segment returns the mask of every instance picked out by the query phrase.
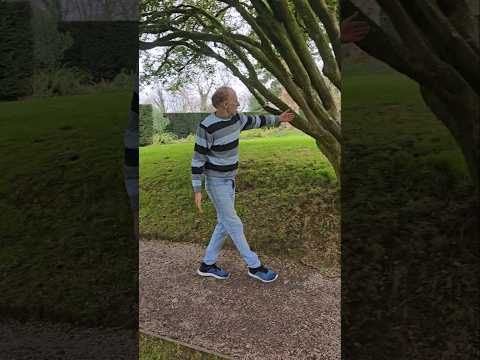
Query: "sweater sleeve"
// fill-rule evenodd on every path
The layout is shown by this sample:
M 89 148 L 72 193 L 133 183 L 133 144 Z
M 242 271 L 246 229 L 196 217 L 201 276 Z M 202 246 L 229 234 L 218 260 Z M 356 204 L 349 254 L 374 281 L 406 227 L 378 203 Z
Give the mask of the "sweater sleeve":
M 280 120 L 278 116 L 272 115 L 248 115 L 240 114 L 240 120 L 242 124 L 241 130 L 243 131 L 257 128 L 266 127 L 275 127 L 280 125 Z
M 202 180 L 204 176 L 204 168 L 207 161 L 207 155 L 209 152 L 213 142 L 212 136 L 207 132 L 205 127 L 200 123 L 196 131 L 194 151 L 191 166 L 192 180 L 192 184 L 194 192 L 200 192 L 202 188 Z

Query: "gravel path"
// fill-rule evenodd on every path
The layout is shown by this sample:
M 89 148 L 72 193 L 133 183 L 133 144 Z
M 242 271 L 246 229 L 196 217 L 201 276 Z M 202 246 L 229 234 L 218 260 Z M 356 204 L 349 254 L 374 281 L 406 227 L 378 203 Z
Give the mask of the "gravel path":
M 137 332 L 124 330 L 92 328 L 80 328 L 65 323 L 31 322 L 21 322 L 10 320 L 2 320 L 0 324 L 0 360 L 7 360 L 113 360 L 129 360 L 138 358 L 137 345 Z
M 202 278 L 194 273 L 201 260 L 204 250 L 202 246 L 161 241 L 141 241 L 140 246 L 140 327 L 150 333 L 169 337 L 239 359 L 285 360 L 292 359 L 318 359 L 327 360 L 340 359 L 340 276 L 333 274 L 324 274 L 300 264 L 261 255 L 262 262 L 279 272 L 279 278 L 275 283 L 266 284 L 258 282 L 248 276 L 239 255 L 233 250 L 223 250 L 218 264 L 231 273 L 229 280 L 218 280 L 211 278 Z

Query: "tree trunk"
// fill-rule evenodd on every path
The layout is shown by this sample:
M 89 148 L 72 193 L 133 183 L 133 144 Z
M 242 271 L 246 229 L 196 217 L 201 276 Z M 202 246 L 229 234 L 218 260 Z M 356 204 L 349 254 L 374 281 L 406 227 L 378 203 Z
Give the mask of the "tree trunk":
M 327 159 L 335 171 L 338 185 L 341 181 L 341 148 L 340 139 L 338 139 L 330 132 L 326 130 L 314 119 L 310 117 L 309 122 L 306 118 L 296 117 L 291 125 L 314 138 L 317 146 L 320 151 Z M 264 109 L 269 112 L 278 115 L 281 111 L 272 111 L 272 109 Z
M 319 149 L 322 153 L 327 158 L 334 169 L 336 176 L 338 185 L 342 184 L 341 183 L 341 157 L 340 144 L 337 142 L 332 142 L 326 143 L 322 140 L 316 139 L 316 144 Z
M 472 90 L 463 97 L 464 107 L 454 106 L 453 102 L 444 102 L 434 95 L 432 91 L 425 87 L 421 87 L 422 95 L 426 103 L 439 120 L 441 120 L 449 130 L 456 142 L 460 147 L 465 159 L 471 179 L 478 194 L 479 186 L 479 126 L 478 119 L 480 115 L 478 99 L 478 95 Z

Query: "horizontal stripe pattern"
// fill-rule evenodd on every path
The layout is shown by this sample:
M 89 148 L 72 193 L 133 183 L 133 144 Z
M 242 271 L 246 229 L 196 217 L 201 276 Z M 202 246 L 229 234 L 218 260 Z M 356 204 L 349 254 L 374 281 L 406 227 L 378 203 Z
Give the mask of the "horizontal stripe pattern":
M 192 160 L 192 185 L 195 191 L 200 191 L 203 177 L 208 176 L 228 178 L 234 178 L 239 165 L 238 151 L 240 132 L 246 130 L 268 126 L 273 126 L 279 124 L 278 117 L 271 115 L 264 116 L 236 114 L 229 119 L 218 118 L 215 114 L 211 114 L 202 120 L 197 128 L 195 139 L 194 154 Z
M 205 165 L 205 168 L 208 169 L 217 171 L 222 172 L 232 171 L 237 169 L 238 167 L 238 162 L 228 165 L 216 165 L 209 162 L 208 161 Z
M 206 128 L 206 131 L 211 134 L 221 129 L 228 127 L 237 123 L 241 120 L 238 114 L 235 114 L 230 120 L 226 120 L 215 122 Z
M 203 174 L 204 168 L 202 167 L 198 167 L 192 166 L 192 174 L 196 174 L 198 175 Z
M 280 123 L 278 116 L 270 115 L 241 115 L 240 117 L 242 124 L 242 131 L 249 130 L 257 128 L 265 127 L 265 126 L 269 127 L 278 126 Z
M 230 150 L 237 148 L 239 143 L 239 138 L 235 139 L 235 140 L 225 144 L 217 145 L 213 145 L 211 148 L 212 151 L 217 152 L 222 152 Z
M 214 146 L 221 145 L 225 145 L 239 139 L 240 130 L 238 126 L 237 127 L 233 129 L 232 128 L 230 133 L 222 136 L 217 136 L 219 135 L 215 134 L 215 139 L 213 144 L 211 145 Z
M 216 165 L 230 165 L 235 163 L 238 162 L 238 153 L 235 153 L 234 155 L 230 157 L 216 156 L 207 156 L 207 162 L 209 162 Z
M 127 193 L 130 199 L 130 205 L 132 210 L 139 210 L 139 126 L 139 115 L 138 72 L 135 77 L 134 86 L 130 103 L 130 110 L 128 116 L 128 123 L 124 133 L 124 182 Z
M 204 155 L 208 154 L 209 150 L 208 148 L 198 144 L 199 143 L 196 143 L 194 149 L 194 151 L 199 153 L 203 155 Z

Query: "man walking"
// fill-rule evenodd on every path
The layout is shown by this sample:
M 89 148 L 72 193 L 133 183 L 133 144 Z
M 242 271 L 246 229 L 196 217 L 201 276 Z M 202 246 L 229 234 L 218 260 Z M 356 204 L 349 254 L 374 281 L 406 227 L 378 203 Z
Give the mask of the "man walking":
M 217 258 L 228 234 L 248 267 L 248 275 L 263 282 L 271 282 L 277 280 L 278 274 L 262 265 L 256 253 L 251 250 L 245 237 L 241 220 L 238 216 L 234 207 L 235 195 L 235 178 L 238 166 L 238 148 L 240 132 L 246 130 L 268 126 L 276 126 L 283 122 L 291 122 L 295 115 L 290 112 L 285 112 L 279 116 L 268 115 L 264 116 L 243 115 L 236 113 L 239 105 L 236 93 L 231 87 L 221 87 L 212 95 L 212 104 L 216 110 L 202 121 L 197 128 L 194 153 L 192 161 L 192 183 L 195 195 L 195 203 L 199 211 L 202 212 L 202 178 L 205 178 L 205 186 L 208 194 L 215 207 L 218 221 L 207 248 L 203 260 L 197 272 L 200 276 L 207 276 L 222 279 L 228 278 L 229 273 L 223 270 L 216 265 Z

